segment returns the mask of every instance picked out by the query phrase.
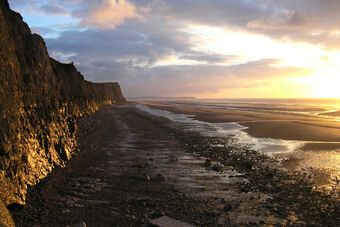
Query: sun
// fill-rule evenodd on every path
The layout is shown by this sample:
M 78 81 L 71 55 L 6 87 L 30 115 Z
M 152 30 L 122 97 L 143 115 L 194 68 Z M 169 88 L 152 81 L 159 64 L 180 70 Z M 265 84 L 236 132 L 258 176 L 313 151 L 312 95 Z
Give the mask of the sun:
M 295 85 L 296 87 L 300 87 L 301 91 L 299 92 L 304 92 L 304 97 L 317 98 L 340 98 L 340 67 L 334 66 L 336 67 L 332 67 L 316 70 L 309 76 L 294 78 L 290 79 L 291 85 Z

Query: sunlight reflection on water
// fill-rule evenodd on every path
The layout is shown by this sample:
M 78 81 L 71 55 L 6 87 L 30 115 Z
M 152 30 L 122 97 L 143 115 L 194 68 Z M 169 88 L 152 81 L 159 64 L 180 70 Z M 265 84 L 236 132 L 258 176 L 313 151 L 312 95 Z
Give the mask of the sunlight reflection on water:
M 195 131 L 199 132 L 206 136 L 229 137 L 233 138 L 235 142 L 243 145 L 247 145 L 251 149 L 258 150 L 267 154 L 271 154 L 281 152 L 291 152 L 296 150 L 302 146 L 305 142 L 265 138 L 257 138 L 249 136 L 250 135 L 243 130 L 248 128 L 236 123 L 232 122 L 226 123 L 210 123 L 197 120 L 193 119 L 194 115 L 178 114 L 172 113 L 168 111 L 155 109 L 145 105 L 141 104 L 135 104 L 135 107 L 141 110 L 156 116 L 164 117 L 178 123 L 183 127 L 188 130 Z
M 248 128 L 246 127 L 234 122 L 222 123 L 210 123 L 201 121 L 194 119 L 195 115 L 177 114 L 168 111 L 155 109 L 143 104 L 133 104 L 136 108 L 155 116 L 164 117 L 171 120 L 175 125 L 177 124 L 187 130 L 199 132 L 204 136 L 223 137 L 231 138 L 234 142 L 240 145 L 246 146 L 250 149 L 254 149 L 274 157 L 283 158 L 293 157 L 299 160 L 297 168 L 306 168 L 322 169 L 328 171 L 331 175 L 331 181 L 335 181 L 340 178 L 340 150 L 340 146 L 331 150 L 327 150 L 325 147 L 330 144 L 340 144 L 336 142 L 304 141 L 299 141 L 264 138 L 259 138 L 251 137 L 248 133 L 243 130 Z M 313 146 L 320 143 L 322 147 L 316 150 L 309 149 L 303 150 L 304 145 L 309 144 Z

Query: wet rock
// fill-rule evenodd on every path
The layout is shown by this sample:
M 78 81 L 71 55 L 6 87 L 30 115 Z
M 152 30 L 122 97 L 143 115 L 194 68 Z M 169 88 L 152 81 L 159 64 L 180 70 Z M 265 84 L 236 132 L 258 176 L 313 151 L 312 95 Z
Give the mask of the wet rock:
M 213 162 L 209 159 L 206 159 L 205 164 L 206 167 L 211 167 L 212 163 Z
M 157 180 L 163 182 L 167 182 L 168 181 L 167 177 L 166 177 L 161 174 L 157 174 Z
M 218 172 L 220 172 L 224 170 L 224 167 L 221 163 L 217 162 L 212 162 L 211 165 L 212 170 Z

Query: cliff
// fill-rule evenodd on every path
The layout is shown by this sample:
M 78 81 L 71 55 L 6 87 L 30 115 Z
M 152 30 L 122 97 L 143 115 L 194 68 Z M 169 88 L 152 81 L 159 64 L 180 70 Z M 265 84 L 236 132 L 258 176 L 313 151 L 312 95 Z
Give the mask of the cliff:
M 19 14 L 10 10 L 7 0 L 0 0 L 0 7 L 0 134 L 0 198 L 6 205 L 15 203 L 24 205 L 26 192 L 28 187 L 34 185 L 52 171 L 53 167 L 65 165 L 72 155 L 76 146 L 75 136 L 76 128 L 76 119 L 85 114 L 93 113 L 101 104 L 121 104 L 125 101 L 118 83 L 107 83 L 97 84 L 85 81 L 83 77 L 72 64 L 63 64 L 49 57 L 44 41 L 39 35 L 32 33 Z

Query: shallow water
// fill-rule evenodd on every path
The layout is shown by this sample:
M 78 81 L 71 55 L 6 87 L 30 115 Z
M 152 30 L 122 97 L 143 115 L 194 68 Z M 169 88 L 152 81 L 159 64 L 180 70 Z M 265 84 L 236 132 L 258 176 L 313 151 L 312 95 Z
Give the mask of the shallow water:
M 192 99 L 192 101 L 187 100 L 185 101 L 178 100 L 166 101 L 164 100 L 156 102 L 160 103 L 181 106 L 186 106 L 206 108 L 233 110 L 268 113 L 285 114 L 300 116 L 309 116 L 325 119 L 331 120 L 340 121 L 340 99 Z
M 163 117 L 169 119 L 178 124 L 185 129 L 202 133 L 204 136 L 208 136 L 227 137 L 233 139 L 237 143 L 241 145 L 245 145 L 251 149 L 258 150 L 264 153 L 268 154 L 292 152 L 297 150 L 306 142 L 296 141 L 284 140 L 265 138 L 257 138 L 249 136 L 244 130 L 248 128 L 234 122 L 224 123 L 209 123 L 194 119 L 194 115 L 178 114 L 172 113 L 168 111 L 161 110 L 155 109 L 145 105 L 141 104 L 134 104 L 136 108 L 156 116 Z
M 264 138 L 256 138 L 251 136 L 243 130 L 248 128 L 235 122 L 221 123 L 209 123 L 194 119 L 195 115 L 177 114 L 167 111 L 155 109 L 143 104 L 134 104 L 136 108 L 155 116 L 164 117 L 172 121 L 176 125 L 187 130 L 199 132 L 205 136 L 221 137 L 228 138 L 235 143 L 241 146 L 245 146 L 249 149 L 253 149 L 274 157 L 286 159 L 294 157 L 293 158 L 298 160 L 297 165 L 293 168 L 303 169 L 310 168 L 326 170 L 330 175 L 329 182 L 333 186 L 340 177 L 340 149 L 331 149 L 333 150 L 320 149 L 316 151 L 303 149 L 305 144 L 331 144 L 332 142 L 308 141 L 299 141 Z M 339 144 L 340 142 L 333 142 L 334 144 Z

